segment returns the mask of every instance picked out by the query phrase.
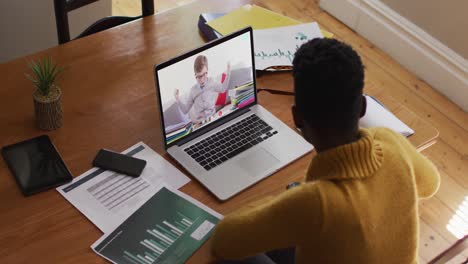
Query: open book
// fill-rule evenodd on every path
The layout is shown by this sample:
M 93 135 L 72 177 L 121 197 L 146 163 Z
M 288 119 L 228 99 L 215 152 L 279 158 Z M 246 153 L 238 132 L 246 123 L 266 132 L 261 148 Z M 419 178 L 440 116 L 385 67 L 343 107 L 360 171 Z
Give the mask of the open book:
M 414 130 L 413 130 L 399 119 L 379 102 L 371 96 L 366 95 L 367 103 L 367 110 L 365 115 L 360 119 L 359 124 L 362 127 L 385 127 L 393 130 L 407 137 L 414 134 Z

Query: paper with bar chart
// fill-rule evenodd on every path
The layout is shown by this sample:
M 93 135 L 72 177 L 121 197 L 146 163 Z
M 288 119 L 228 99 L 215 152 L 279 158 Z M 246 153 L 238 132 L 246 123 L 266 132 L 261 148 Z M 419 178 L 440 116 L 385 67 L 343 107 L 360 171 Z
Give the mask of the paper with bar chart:
M 133 214 L 112 232 L 103 236 L 91 246 L 95 252 L 113 263 L 147 264 L 160 263 L 169 263 L 173 264 L 184 263 L 210 236 L 214 227 L 220 220 L 222 216 L 189 196 L 176 190 L 168 189 L 171 187 L 163 187 Z

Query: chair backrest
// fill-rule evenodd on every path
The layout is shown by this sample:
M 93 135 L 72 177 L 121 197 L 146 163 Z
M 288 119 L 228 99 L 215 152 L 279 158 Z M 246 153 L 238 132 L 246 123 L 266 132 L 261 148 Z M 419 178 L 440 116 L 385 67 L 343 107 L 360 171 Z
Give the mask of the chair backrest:
M 427 263 L 430 264 L 444 264 L 448 262 L 453 258 L 464 252 L 464 250 L 468 248 L 468 234 L 462 238 L 457 241 L 451 246 L 447 249 L 441 253 L 429 262 Z M 464 260 L 461 264 L 468 263 L 468 259 Z
M 54 7 L 55 11 L 58 39 L 59 45 L 70 41 L 70 36 L 68 18 L 68 12 L 69 12 L 84 6 L 99 1 L 97 0 L 54 0 Z M 79 35 L 75 39 L 80 38 L 88 35 L 93 34 L 112 27 L 126 23 L 130 21 L 154 14 L 154 0 L 141 0 L 142 10 L 142 16 L 132 17 L 114 16 L 103 18 L 99 20 L 90 26 Z

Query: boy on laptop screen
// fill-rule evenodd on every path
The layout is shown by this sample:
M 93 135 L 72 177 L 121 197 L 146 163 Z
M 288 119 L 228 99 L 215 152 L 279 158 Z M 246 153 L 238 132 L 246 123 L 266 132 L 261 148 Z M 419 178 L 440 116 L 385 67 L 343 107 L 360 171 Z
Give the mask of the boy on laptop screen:
M 155 77 L 159 98 L 164 146 L 168 153 L 214 194 L 221 200 L 225 200 L 278 170 L 294 160 L 312 150 L 312 146 L 295 132 L 257 103 L 252 28 L 247 28 L 208 43 L 203 46 L 174 58 L 155 67 Z
M 161 92 L 161 97 L 166 135 L 166 143 L 171 143 L 232 112 L 246 106 L 254 101 L 254 92 L 252 70 L 252 61 L 248 52 L 242 52 L 250 49 L 249 37 L 245 35 L 244 37 L 238 38 L 189 57 L 160 71 L 159 76 L 160 85 L 165 88 Z

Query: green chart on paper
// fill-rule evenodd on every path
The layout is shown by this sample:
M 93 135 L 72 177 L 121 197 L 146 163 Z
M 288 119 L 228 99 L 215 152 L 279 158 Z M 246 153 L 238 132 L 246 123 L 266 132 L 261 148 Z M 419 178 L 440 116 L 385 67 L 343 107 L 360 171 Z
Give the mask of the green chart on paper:
M 272 58 L 276 57 L 277 58 L 286 58 L 292 63 L 294 56 L 295 53 L 299 47 L 300 46 L 296 44 L 295 49 L 293 50 L 288 50 L 278 49 L 274 51 L 267 52 L 263 51 L 260 51 L 255 53 L 255 57 L 263 60 Z M 307 41 L 308 37 L 305 33 L 301 32 L 297 32 L 294 37 L 295 40 L 300 42 Z
M 294 56 L 295 53 L 299 47 L 298 44 L 294 50 L 287 50 L 279 49 L 272 51 L 267 52 L 263 51 L 256 52 L 255 55 L 256 58 L 264 60 L 276 57 L 277 58 L 286 58 L 292 63 Z
M 161 263 L 173 264 L 184 263 L 209 237 L 215 224 L 219 222 L 219 219 L 180 196 L 163 187 L 162 189 L 140 208 L 113 232 L 97 245 L 93 248 L 97 253 L 116 263 L 146 264 Z

